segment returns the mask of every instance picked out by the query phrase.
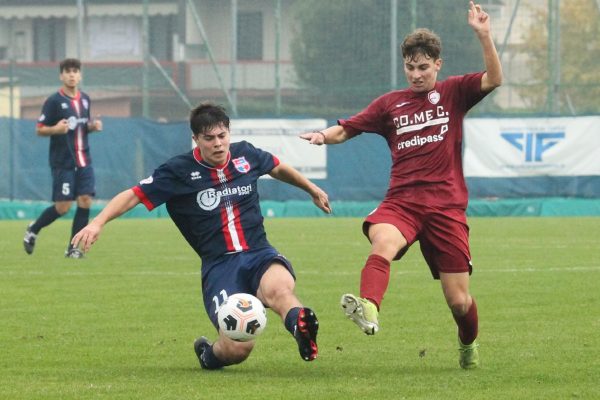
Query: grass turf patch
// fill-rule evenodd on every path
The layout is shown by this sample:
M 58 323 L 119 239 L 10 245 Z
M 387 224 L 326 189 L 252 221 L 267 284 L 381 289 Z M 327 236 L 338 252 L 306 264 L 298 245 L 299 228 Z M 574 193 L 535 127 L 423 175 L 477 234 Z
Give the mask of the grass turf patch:
M 199 335 L 217 336 L 201 304 L 200 261 L 168 219 L 119 219 L 107 225 L 99 241 L 83 261 L 63 258 L 71 223 L 61 219 L 41 232 L 34 255 L 25 255 L 21 242 L 26 224 L 21 221 L 0 221 L 1 358 L 0 399 L 137 399 L 272 398 L 303 399 L 310 398 L 345 399 L 352 398 L 463 399 L 600 398 L 600 311 L 600 218 L 470 218 L 471 242 L 474 267 L 471 290 L 479 306 L 481 369 L 465 372 L 458 367 L 456 329 L 437 281 L 433 281 L 416 245 L 401 262 L 393 262 L 390 285 L 380 313 L 381 331 L 371 338 L 363 334 L 339 311 L 340 294 L 357 291 L 361 269 L 370 247 L 361 232 L 360 218 L 267 219 L 269 241 L 291 260 L 297 273 L 297 294 L 304 304 L 313 308 L 319 317 L 319 358 L 311 364 L 300 360 L 295 342 L 270 310 L 269 323 L 250 358 L 243 364 L 212 372 L 201 371 L 191 345 Z

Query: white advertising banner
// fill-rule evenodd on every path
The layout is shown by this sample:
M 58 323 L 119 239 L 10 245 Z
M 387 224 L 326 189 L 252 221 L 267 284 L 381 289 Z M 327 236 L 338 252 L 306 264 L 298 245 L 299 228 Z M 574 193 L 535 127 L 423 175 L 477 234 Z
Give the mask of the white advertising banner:
M 466 119 L 464 129 L 464 173 L 466 177 L 519 177 L 542 176 L 579 176 L 600 175 L 600 117 L 572 117 L 568 118 L 477 119 Z
M 294 167 L 309 179 L 327 179 L 326 168 L 326 146 L 319 146 L 311 145 L 306 141 L 297 137 L 302 133 L 314 130 L 324 130 L 327 126 L 327 121 L 323 119 L 230 119 L 231 142 L 248 141 L 256 147 L 275 155 L 281 161 Z M 269 174 L 263 177 L 269 178 Z M 196 145 L 192 142 L 192 147 Z

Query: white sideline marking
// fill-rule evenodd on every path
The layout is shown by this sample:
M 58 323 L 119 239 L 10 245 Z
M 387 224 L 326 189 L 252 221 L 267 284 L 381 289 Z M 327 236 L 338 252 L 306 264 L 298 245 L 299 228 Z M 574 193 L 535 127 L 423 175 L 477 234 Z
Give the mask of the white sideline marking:
M 0 270 L 0 275 L 16 276 L 23 275 L 27 275 L 36 276 L 40 275 L 67 276 L 176 276 L 200 276 L 201 272 L 148 271 L 110 272 L 103 273 L 99 271 L 98 272 L 84 271 L 72 271 L 66 272 L 46 271 Z M 580 267 L 558 267 L 540 268 L 536 267 L 497 269 L 476 268 L 473 272 L 477 274 L 484 273 L 524 273 L 547 272 L 580 272 L 585 271 L 600 272 L 600 266 L 590 266 L 588 267 L 582 266 Z M 300 275 L 330 275 L 339 276 L 354 275 L 358 273 L 357 271 L 296 271 Z M 402 275 L 422 273 L 422 271 L 413 270 L 405 271 L 401 270 L 400 267 L 393 273 Z

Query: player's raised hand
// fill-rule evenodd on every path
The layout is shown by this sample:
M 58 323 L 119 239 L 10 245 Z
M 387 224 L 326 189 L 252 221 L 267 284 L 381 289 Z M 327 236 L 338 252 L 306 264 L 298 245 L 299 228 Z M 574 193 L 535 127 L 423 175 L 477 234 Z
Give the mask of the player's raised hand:
M 64 134 L 68 133 L 69 129 L 69 124 L 67 119 L 62 119 L 55 125 L 54 125 L 53 129 L 55 134 Z
M 309 141 L 310 144 L 319 145 L 321 145 L 325 144 L 325 136 L 323 132 L 319 131 L 311 131 L 313 132 L 309 132 L 301 134 L 298 136 L 302 139 Z
M 468 21 L 469 24 L 478 35 L 485 35 L 490 34 L 490 19 L 488 14 L 482 9 L 481 5 L 476 4 L 472 1 L 469 2 Z
M 326 213 L 331 214 L 332 210 L 330 205 L 329 202 L 327 193 L 317 186 L 312 196 L 314 204 Z
M 88 252 L 91 247 L 97 240 L 101 231 L 101 227 L 94 224 L 90 223 L 76 234 L 71 241 L 71 245 L 75 248 L 81 244 L 81 248 L 84 252 Z

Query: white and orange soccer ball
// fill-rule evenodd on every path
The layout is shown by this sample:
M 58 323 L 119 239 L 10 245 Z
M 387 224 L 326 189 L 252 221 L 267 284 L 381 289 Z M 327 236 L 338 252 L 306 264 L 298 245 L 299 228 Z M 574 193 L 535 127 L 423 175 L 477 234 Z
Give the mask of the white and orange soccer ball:
M 260 300 L 254 296 L 246 293 L 239 293 L 228 296 L 225 302 L 221 305 L 218 311 L 218 319 L 219 327 L 226 336 L 236 341 L 244 342 L 256 339 L 263 331 L 267 324 L 266 309 Z

